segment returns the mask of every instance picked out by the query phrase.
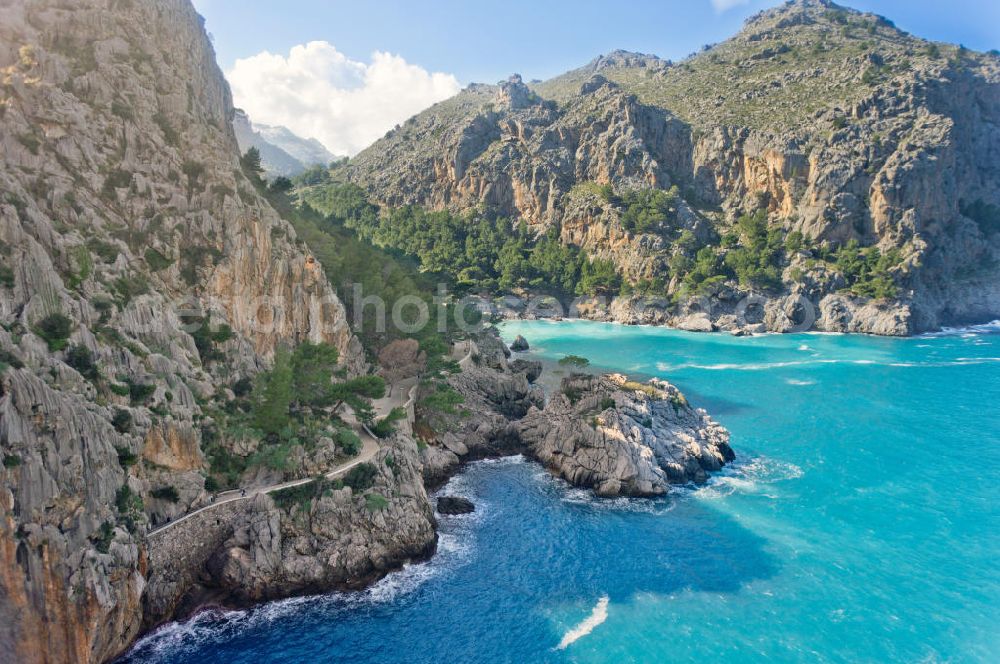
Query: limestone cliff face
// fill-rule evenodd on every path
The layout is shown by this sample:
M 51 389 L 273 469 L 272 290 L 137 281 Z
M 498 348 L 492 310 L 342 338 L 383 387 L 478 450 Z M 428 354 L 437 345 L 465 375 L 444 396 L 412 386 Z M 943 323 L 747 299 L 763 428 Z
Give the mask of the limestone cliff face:
M 220 388 L 265 366 L 277 345 L 309 340 L 334 343 L 351 372 L 363 369 L 364 358 L 321 268 L 242 174 L 230 122 L 232 110 L 229 92 L 197 14 L 188 1 L 19 0 L 0 2 L 0 340 L 4 370 L 0 379 L 0 570 L 0 648 L 19 662 L 100 662 L 120 652 L 140 630 L 147 569 L 146 518 L 180 512 L 206 498 L 199 424 L 202 404 Z M 228 324 L 233 334 L 217 343 L 218 359 L 206 365 L 185 326 L 193 315 L 210 319 L 214 329 Z M 152 498 L 150 491 L 169 484 L 178 490 L 178 503 Z M 80 347 L 90 350 L 97 372 L 78 360 Z
M 698 245 L 715 247 L 739 214 L 765 208 L 770 226 L 834 249 L 850 242 L 900 252 L 888 275 L 897 286 L 895 297 L 876 303 L 839 298 L 847 317 L 816 316 L 819 329 L 906 334 L 951 322 L 1000 315 L 1000 221 L 1000 58 L 912 38 L 881 17 L 847 10 L 824 0 L 797 0 L 753 17 L 737 36 L 679 63 L 618 51 L 576 70 L 529 88 L 517 76 L 497 86 L 476 85 L 418 115 L 353 159 L 340 174 L 367 187 L 383 205 L 410 203 L 461 210 L 483 205 L 539 229 L 559 226 L 563 241 L 615 262 L 625 280 L 635 284 L 658 276 L 669 285 L 657 294 L 670 297 L 685 290 L 666 265 L 672 257 L 687 250 L 676 243 L 686 229 L 693 232 Z M 620 224 L 620 210 L 596 197 L 580 196 L 582 183 L 612 184 L 616 190 L 679 187 L 671 228 L 632 232 Z M 789 254 L 781 287 L 766 293 L 768 297 L 806 296 L 818 313 L 821 301 L 846 287 L 840 275 L 819 270 L 814 260 Z M 718 315 L 733 313 L 723 305 Z
M 349 486 L 328 489 L 310 499 L 290 505 L 276 506 L 271 499 L 259 501 L 231 537 L 207 563 L 215 582 L 231 601 L 244 604 L 293 595 L 321 592 L 332 588 L 359 589 L 409 560 L 431 555 L 436 543 L 435 520 L 424 488 L 415 441 L 397 432 L 372 462 L 376 470 L 371 488 L 354 490 Z

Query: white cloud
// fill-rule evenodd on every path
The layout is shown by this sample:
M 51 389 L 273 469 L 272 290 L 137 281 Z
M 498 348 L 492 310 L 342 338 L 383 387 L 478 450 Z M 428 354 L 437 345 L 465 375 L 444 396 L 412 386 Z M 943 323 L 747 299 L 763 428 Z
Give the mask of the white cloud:
M 728 10 L 741 5 L 748 4 L 750 0 L 710 0 L 713 7 L 716 13 L 722 13 Z
M 272 125 L 284 125 L 300 136 L 318 138 L 332 153 L 353 155 L 373 142 L 394 126 L 434 103 L 458 93 L 461 86 L 453 75 L 439 72 L 431 73 L 418 66 L 407 63 L 402 57 L 381 51 L 373 52 L 370 64 L 350 59 L 326 41 L 313 41 L 292 47 L 287 57 L 265 51 L 245 59 L 238 59 L 227 75 L 236 105 L 247 112 L 253 122 Z

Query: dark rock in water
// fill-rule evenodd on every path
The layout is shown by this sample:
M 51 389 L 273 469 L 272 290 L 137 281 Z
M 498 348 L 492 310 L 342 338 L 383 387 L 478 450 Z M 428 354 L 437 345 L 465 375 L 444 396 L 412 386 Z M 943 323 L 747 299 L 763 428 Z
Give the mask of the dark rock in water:
M 521 352 L 529 350 L 529 345 L 526 339 L 522 336 L 518 335 L 515 339 L 513 343 L 511 344 L 510 349 L 516 352 Z
M 475 510 L 474 504 L 466 498 L 457 496 L 440 496 L 437 501 L 437 510 L 440 514 L 451 515 L 455 515 L 471 513 Z
M 511 370 L 516 373 L 523 373 L 527 379 L 529 383 L 534 383 L 541 374 L 543 369 L 543 365 L 540 361 L 532 360 L 517 359 L 510 363 Z

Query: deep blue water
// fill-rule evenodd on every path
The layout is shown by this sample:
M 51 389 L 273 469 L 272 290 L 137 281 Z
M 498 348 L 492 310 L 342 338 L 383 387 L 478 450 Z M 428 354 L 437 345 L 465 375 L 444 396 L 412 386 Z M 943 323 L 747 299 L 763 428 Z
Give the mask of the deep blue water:
M 525 335 L 535 354 L 552 359 L 571 353 L 585 356 L 601 368 L 667 377 L 731 430 L 739 461 L 700 489 L 681 488 L 666 499 L 601 501 L 551 478 L 533 463 L 516 459 L 475 463 L 446 488 L 476 501 L 476 514 L 441 519 L 441 552 L 429 563 L 407 567 L 365 592 L 277 602 L 246 612 L 205 613 L 186 623 L 171 625 L 139 643 L 129 662 L 549 662 L 748 661 L 815 662 L 1000 662 L 1000 336 L 983 331 L 904 339 L 827 335 L 733 337 L 580 322 L 519 322 L 505 325 L 504 336 Z M 595 617 L 564 650 L 556 646 L 594 612 Z M 606 596 L 606 621 L 598 604 Z

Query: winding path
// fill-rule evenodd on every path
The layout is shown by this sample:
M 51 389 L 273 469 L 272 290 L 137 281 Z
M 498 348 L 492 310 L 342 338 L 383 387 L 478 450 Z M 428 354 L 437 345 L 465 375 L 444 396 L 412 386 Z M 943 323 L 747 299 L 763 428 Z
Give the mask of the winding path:
M 147 539 L 156 536 L 187 520 L 196 515 L 224 504 L 253 499 L 257 495 L 270 493 L 312 482 L 315 478 L 307 477 L 267 486 L 232 490 L 215 494 L 215 500 L 178 518 L 158 526 L 147 532 Z M 405 425 L 408 433 L 412 433 L 412 428 L 418 378 L 412 377 L 392 386 L 388 395 L 372 402 L 376 417 L 386 417 L 394 408 L 401 407 L 406 411 Z M 362 448 L 357 456 L 338 465 L 323 476 L 328 479 L 334 479 L 344 474 L 356 466 L 373 458 L 380 448 L 379 440 L 364 423 L 358 421 L 349 408 L 345 413 L 343 419 L 351 425 L 363 443 Z M 459 363 L 463 370 L 470 364 L 475 345 L 472 341 L 457 342 L 452 349 L 452 357 L 461 356 Z
M 158 535 L 202 512 L 213 509 L 221 505 L 237 501 L 250 500 L 261 494 L 267 494 L 312 482 L 315 477 L 308 477 L 267 486 L 232 490 L 216 494 L 215 500 L 178 518 L 158 526 L 147 533 L 147 538 Z M 328 479 L 334 479 L 341 476 L 356 466 L 373 458 L 380 448 L 380 442 L 367 426 L 357 420 L 353 412 L 348 407 L 342 418 L 350 424 L 362 441 L 362 448 L 357 456 L 338 465 L 323 476 Z M 412 404 L 415 398 L 416 378 L 401 382 L 394 395 L 390 394 L 383 398 L 372 402 L 376 417 L 385 417 L 393 408 L 402 407 L 407 410 L 407 426 L 412 425 Z M 405 384 L 409 384 L 408 389 L 400 389 Z M 405 394 L 408 401 L 402 401 Z

